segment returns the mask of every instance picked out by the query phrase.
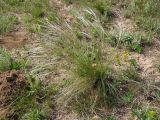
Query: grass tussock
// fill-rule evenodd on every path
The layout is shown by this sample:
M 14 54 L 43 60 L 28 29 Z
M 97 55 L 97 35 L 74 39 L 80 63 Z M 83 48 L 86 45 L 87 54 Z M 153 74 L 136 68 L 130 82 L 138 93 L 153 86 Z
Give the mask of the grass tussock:
M 64 87 L 58 96 L 57 103 L 65 105 L 76 98 L 81 99 L 81 95 L 87 101 L 88 98 L 92 105 L 93 109 L 98 105 L 102 107 L 107 104 L 110 105 L 119 103 L 121 92 L 120 94 L 119 90 L 123 84 L 130 83 L 140 80 L 140 78 L 136 71 L 136 67 L 133 65 L 131 65 L 131 61 L 127 60 L 127 52 L 121 56 L 125 56 L 122 59 L 120 54 L 116 54 L 114 50 L 105 43 L 105 37 L 106 35 L 105 31 L 101 25 L 100 19 L 96 15 L 93 10 L 89 9 L 85 9 L 83 14 L 76 12 L 76 19 L 72 25 L 66 24 L 61 26 L 49 24 L 50 25 L 46 26 L 48 32 L 43 36 L 56 36 L 57 39 L 52 39 L 52 37 L 48 37 L 47 40 L 51 42 L 52 46 L 58 55 L 62 57 L 69 63 L 71 62 L 70 67 L 72 73 L 70 78 L 71 80 L 70 84 Z M 86 96 L 92 96 L 91 99 Z M 90 101 L 95 101 L 93 102 Z

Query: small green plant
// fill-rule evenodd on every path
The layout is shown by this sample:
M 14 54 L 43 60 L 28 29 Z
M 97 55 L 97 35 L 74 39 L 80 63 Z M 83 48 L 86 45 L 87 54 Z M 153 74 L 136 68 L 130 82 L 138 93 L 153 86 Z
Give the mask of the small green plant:
M 3 33 L 10 32 L 12 29 L 13 31 L 14 26 L 17 22 L 17 18 L 14 16 L 7 16 L 1 15 L 0 20 L 0 35 L 5 34 Z
M 0 71 L 14 70 L 18 70 L 23 69 L 27 66 L 27 62 L 24 60 L 14 60 L 9 53 L 6 53 L 8 52 L 3 49 L 0 49 Z
M 127 92 L 126 94 L 122 96 L 122 101 L 126 104 L 131 103 L 132 102 L 134 97 L 132 93 L 131 92 Z
M 148 108 L 144 107 L 146 108 L 137 108 L 133 110 L 133 113 L 137 116 L 139 120 L 159 120 L 159 117 L 157 111 L 153 109 Z
M 38 18 L 43 17 L 45 13 L 43 11 L 41 6 L 36 6 L 32 9 L 31 13 L 33 17 Z
M 110 20 L 112 18 L 113 14 L 112 13 L 111 2 L 109 1 L 101 0 L 103 1 L 97 0 L 94 5 L 94 7 L 101 15 L 106 16 L 104 17 Z
M 23 115 L 22 119 L 25 120 L 43 120 L 47 118 L 47 114 L 46 116 L 47 113 L 46 113 L 40 109 L 34 108 L 32 109 L 28 112 Z

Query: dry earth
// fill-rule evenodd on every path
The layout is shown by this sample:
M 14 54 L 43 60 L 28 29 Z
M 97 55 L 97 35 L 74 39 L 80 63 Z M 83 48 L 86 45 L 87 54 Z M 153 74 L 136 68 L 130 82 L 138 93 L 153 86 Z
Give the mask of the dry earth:
M 12 113 L 12 109 L 11 106 L 10 106 L 13 101 L 11 101 L 13 97 L 18 96 L 16 95 L 21 95 L 21 93 L 26 86 L 26 83 L 24 74 L 20 71 L 9 71 L 1 73 L 0 74 L 0 92 L 1 90 L 0 95 L 0 118 L 3 117 L 1 118 L 5 117 L 9 117 L 9 114 Z

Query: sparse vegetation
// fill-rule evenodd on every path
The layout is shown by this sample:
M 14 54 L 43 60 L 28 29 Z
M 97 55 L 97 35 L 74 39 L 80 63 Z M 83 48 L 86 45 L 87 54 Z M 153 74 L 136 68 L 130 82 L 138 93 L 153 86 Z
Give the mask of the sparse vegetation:
M 159 12 L 156 12 L 159 10 L 159 6 L 160 4 L 159 0 L 151 0 L 153 1 L 149 0 L 150 1 L 146 0 L 133 0 L 129 3 L 127 3 L 128 5 L 126 12 L 126 16 L 129 17 L 130 17 L 135 20 L 135 21 L 141 30 L 142 29 L 146 31 L 146 32 L 150 32 L 154 33 L 154 34 L 159 36 L 160 21 L 159 20 L 160 16 Z
M 160 2 L 159 0 L 70 0 L 0 0 L 0 81 L 0 120 L 56 120 L 71 119 L 84 120 L 159 120 L 160 116 L 160 112 L 159 108 L 160 98 L 159 78 L 160 74 L 159 56 L 160 56 L 159 48 L 160 32 L 160 14 L 159 10 Z M 20 44 L 24 41 L 26 41 L 24 45 L 17 48 L 16 44 Z M 13 48 L 6 45 L 14 43 Z

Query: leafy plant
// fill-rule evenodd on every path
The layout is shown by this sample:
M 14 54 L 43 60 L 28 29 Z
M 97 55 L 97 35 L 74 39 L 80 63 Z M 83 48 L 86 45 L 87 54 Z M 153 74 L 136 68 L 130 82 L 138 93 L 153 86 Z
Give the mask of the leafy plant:
M 122 96 L 122 101 L 126 104 L 131 103 L 133 101 L 133 97 L 134 97 L 132 93 L 131 92 L 127 92 L 126 94 Z

